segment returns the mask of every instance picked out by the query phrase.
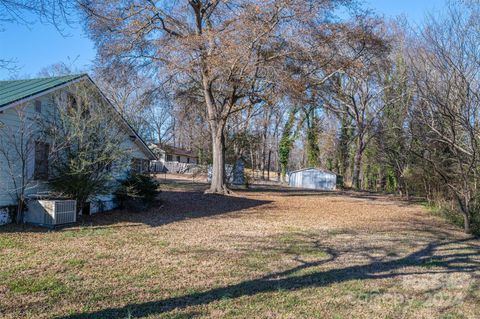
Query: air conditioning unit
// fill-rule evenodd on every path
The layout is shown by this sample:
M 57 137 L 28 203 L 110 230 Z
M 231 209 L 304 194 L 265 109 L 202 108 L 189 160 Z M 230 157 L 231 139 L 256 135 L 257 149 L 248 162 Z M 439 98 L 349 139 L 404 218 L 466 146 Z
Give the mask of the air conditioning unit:
M 28 203 L 28 209 L 25 215 L 25 222 L 41 226 L 53 227 L 55 226 L 68 224 L 76 222 L 76 200 L 33 200 Z

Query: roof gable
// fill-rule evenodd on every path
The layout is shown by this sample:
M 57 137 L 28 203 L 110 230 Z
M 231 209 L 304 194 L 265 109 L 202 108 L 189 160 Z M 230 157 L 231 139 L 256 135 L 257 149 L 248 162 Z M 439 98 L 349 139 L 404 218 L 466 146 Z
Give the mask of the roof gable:
M 152 159 L 156 159 L 156 157 L 143 140 L 128 122 L 105 95 L 87 74 L 80 74 L 76 75 L 71 75 L 36 79 L 18 80 L 0 81 L 0 111 L 2 111 L 8 107 L 13 107 L 18 104 L 48 93 L 59 88 L 77 81 L 77 80 L 86 79 L 99 91 L 101 96 L 113 109 L 127 129 L 131 131 L 136 141 L 138 140 L 137 146 L 138 145 L 143 149 L 144 153 Z
M 8 105 L 42 93 L 83 77 L 87 75 L 83 74 L 80 74 L 78 75 L 71 75 L 36 79 L 18 80 L 0 81 L 0 109 Z

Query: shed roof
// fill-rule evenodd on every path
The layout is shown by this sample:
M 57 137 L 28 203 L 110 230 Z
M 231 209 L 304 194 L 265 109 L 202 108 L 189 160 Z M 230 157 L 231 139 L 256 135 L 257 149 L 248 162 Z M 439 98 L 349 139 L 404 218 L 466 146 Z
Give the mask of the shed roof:
M 49 90 L 85 76 L 87 74 L 78 74 L 76 75 L 71 75 L 43 78 L 20 80 L 16 80 L 0 81 L 0 109 L 8 105 Z
M 311 167 L 309 168 L 305 168 L 293 171 L 288 174 L 291 174 L 304 171 L 310 170 L 314 170 L 335 175 L 337 175 L 337 174 L 329 170 L 320 168 Z
M 197 158 L 197 155 L 192 151 L 164 144 L 154 144 L 158 147 L 166 152 L 166 153 L 174 155 L 180 155 L 193 158 Z

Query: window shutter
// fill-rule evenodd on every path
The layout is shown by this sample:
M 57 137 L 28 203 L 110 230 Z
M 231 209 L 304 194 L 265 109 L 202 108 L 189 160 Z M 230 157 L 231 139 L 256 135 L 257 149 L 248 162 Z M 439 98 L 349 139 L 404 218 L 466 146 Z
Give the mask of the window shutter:
M 35 100 L 35 110 L 37 113 L 41 113 L 42 111 L 42 104 L 40 100 Z
M 135 174 L 140 173 L 141 171 L 141 160 L 136 158 L 133 158 L 131 161 L 131 172 Z
M 31 180 L 35 179 L 35 160 L 36 156 L 35 152 L 36 148 L 36 143 L 33 141 L 29 141 L 28 144 L 28 148 L 27 167 L 27 177 L 30 181 Z
M 48 160 L 49 148 L 49 144 L 42 142 L 37 141 L 36 143 L 35 141 L 35 159 L 34 178 L 37 180 L 47 180 L 48 178 L 48 171 L 49 171 L 48 167 L 49 165 Z
M 149 160 L 143 160 L 143 173 L 147 173 L 150 171 L 150 167 L 149 163 L 150 164 Z

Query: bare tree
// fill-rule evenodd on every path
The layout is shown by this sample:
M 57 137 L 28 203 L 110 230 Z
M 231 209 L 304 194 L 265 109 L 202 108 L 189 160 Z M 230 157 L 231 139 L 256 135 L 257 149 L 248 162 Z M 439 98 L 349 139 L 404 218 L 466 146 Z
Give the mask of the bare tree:
M 360 189 L 361 185 L 360 175 L 363 155 L 368 145 L 377 132 L 375 128 L 381 113 L 388 104 L 393 102 L 400 97 L 392 96 L 390 101 L 385 101 L 383 92 L 387 88 L 382 85 L 378 76 L 377 70 L 370 70 L 368 73 L 363 70 L 353 72 L 337 77 L 336 81 L 332 81 L 332 92 L 336 93 L 323 100 L 327 109 L 337 114 L 346 116 L 351 119 L 354 129 L 354 139 L 356 143 L 352 183 L 355 188 Z
M 40 136 L 36 124 L 36 119 L 29 113 L 25 106 L 19 106 L 12 110 L 6 111 L 13 116 L 15 125 L 7 125 L 0 122 L 0 162 L 7 175 L 5 180 L 1 183 L 0 188 L 9 194 L 16 203 L 16 222 L 19 223 L 23 222 L 23 214 L 26 207 L 26 199 L 29 192 L 40 186 L 35 177 L 35 172 L 31 169 L 34 167 L 32 162 L 35 156 L 36 139 Z
M 427 163 L 429 167 L 443 182 L 444 197 L 453 199 L 457 202 L 464 221 L 464 230 L 468 233 L 472 231 L 471 226 L 473 218 L 477 216 L 480 207 L 478 187 L 479 166 L 480 108 L 480 60 L 478 31 L 479 27 L 476 11 L 470 11 L 459 5 L 449 6 L 448 18 L 441 19 L 431 18 L 419 36 L 410 56 L 412 75 L 416 85 L 417 93 L 415 100 L 416 104 L 411 113 L 412 129 L 416 144 L 413 150 L 416 155 Z
M 180 82 L 189 81 L 195 83 L 196 93 L 201 96 L 208 116 L 213 150 L 213 174 L 210 193 L 225 193 L 224 166 L 225 130 L 229 117 L 236 112 L 261 101 L 259 96 L 264 87 L 275 83 L 266 76 L 275 73 L 273 62 L 283 59 L 292 52 L 286 44 L 285 37 L 294 35 L 297 39 L 304 30 L 301 21 L 325 21 L 325 17 L 339 4 L 344 4 L 344 1 L 325 0 L 321 1 L 288 1 L 284 0 L 266 1 L 240 0 L 235 1 L 199 0 L 164 2 L 147 1 L 140 3 L 119 0 L 111 3 L 83 1 L 82 6 L 86 15 L 90 32 L 99 49 L 100 57 L 106 60 L 129 60 L 140 66 L 151 65 L 160 66 Z
M 0 0 L 0 25 L 7 23 L 11 23 L 28 24 L 32 22 L 26 17 L 25 13 L 31 13 L 38 18 L 40 22 L 51 23 L 59 29 L 65 23 L 72 21 L 73 13 L 76 3 L 75 1 L 59 0 Z
M 122 115 L 134 128 L 141 136 L 153 142 L 162 142 L 171 132 L 171 127 L 172 123 L 171 118 L 172 114 L 171 97 L 161 85 L 157 85 L 151 78 L 139 72 L 129 65 L 121 64 L 117 64 L 107 68 L 98 66 L 95 70 L 95 79 L 104 94 L 114 105 Z

